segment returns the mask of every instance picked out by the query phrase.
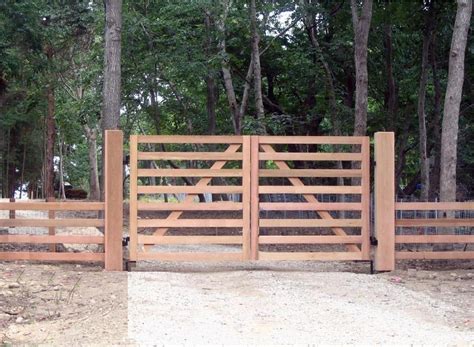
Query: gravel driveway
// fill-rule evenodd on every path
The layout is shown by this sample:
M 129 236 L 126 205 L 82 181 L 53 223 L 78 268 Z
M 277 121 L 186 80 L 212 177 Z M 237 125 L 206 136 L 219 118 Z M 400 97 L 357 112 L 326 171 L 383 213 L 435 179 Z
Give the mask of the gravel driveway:
M 133 272 L 128 274 L 128 337 L 139 344 L 159 343 L 164 344 L 298 344 L 331 343 L 337 344 L 410 343 L 430 345 L 439 344 L 474 343 L 473 330 L 457 328 L 451 319 L 461 308 L 419 292 L 413 291 L 390 281 L 389 277 L 340 272 L 297 271 L 279 265 L 278 271 L 236 269 L 207 272 L 191 270 L 187 272 Z

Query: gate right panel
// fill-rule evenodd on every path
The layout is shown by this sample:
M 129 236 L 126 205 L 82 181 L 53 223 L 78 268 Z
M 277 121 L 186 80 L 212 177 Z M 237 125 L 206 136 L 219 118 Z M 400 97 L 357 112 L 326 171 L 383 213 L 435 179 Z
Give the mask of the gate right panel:
M 252 259 L 271 260 L 369 260 L 370 192 L 370 145 L 368 137 L 257 136 L 252 138 L 252 206 Z

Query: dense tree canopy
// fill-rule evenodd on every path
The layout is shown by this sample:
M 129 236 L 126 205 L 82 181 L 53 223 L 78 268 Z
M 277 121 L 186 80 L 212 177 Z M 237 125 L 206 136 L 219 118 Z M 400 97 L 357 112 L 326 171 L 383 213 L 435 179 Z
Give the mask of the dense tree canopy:
M 364 7 L 373 1 L 284 0 L 202 0 L 190 1 L 123 1 L 121 36 L 121 91 L 120 126 L 126 137 L 134 133 L 159 134 L 242 134 L 265 133 L 272 135 L 348 135 L 389 130 L 396 132 L 396 173 L 399 196 L 419 196 L 424 192 L 431 200 L 439 197 L 440 183 L 441 137 L 444 99 L 448 82 L 450 51 L 457 8 L 456 3 L 437 0 L 402 1 L 374 0 L 371 9 L 366 50 L 368 78 L 367 101 L 367 129 L 355 130 L 357 112 L 365 104 L 356 97 L 357 78 L 354 51 L 364 53 L 356 45 L 364 45 L 363 39 L 356 40 L 357 31 L 363 36 Z M 102 142 L 104 66 L 104 45 L 105 10 L 103 1 L 85 1 L 5 0 L 0 3 L 0 182 L 2 197 L 11 197 L 20 186 L 39 196 L 46 194 L 48 143 L 54 155 L 55 185 L 59 195 L 61 183 L 68 182 L 89 192 L 91 197 L 98 198 Z M 460 109 L 457 156 L 457 199 L 474 198 L 474 44 L 471 21 L 467 42 Z

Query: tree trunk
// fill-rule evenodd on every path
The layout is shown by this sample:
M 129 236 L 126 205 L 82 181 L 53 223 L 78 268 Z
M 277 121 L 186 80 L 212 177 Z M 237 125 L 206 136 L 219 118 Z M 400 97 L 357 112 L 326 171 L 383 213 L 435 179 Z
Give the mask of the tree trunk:
M 362 9 L 360 15 L 357 13 L 359 12 L 357 2 L 356 0 L 351 0 L 351 6 L 354 34 L 354 56 L 356 76 L 355 109 L 354 136 L 365 136 L 367 129 L 367 120 L 368 90 L 367 49 L 369 32 L 372 14 L 372 0 L 362 0 Z
M 388 126 L 387 128 L 391 131 L 395 131 L 396 127 L 396 121 L 398 110 L 398 95 L 396 82 L 394 77 L 393 68 L 393 54 L 392 31 L 392 26 L 390 18 L 390 2 L 386 1 L 386 5 L 388 10 L 387 17 L 387 22 L 384 26 L 384 37 L 385 59 L 385 66 L 386 68 L 387 82 L 385 100 L 385 104 L 388 114 Z
M 262 83 L 260 59 L 259 47 L 260 37 L 258 32 L 257 23 L 256 2 L 255 0 L 251 0 L 250 9 L 250 17 L 252 37 L 252 47 L 253 73 L 254 86 L 255 100 L 255 105 L 257 117 L 261 123 L 264 116 L 264 110 L 262 92 Z M 259 125 L 263 128 L 264 124 Z
M 51 84 L 47 86 L 47 106 L 46 129 L 46 141 L 44 161 L 45 177 L 44 175 L 43 190 L 44 198 L 54 198 L 54 147 L 56 138 L 55 115 L 55 98 L 54 89 Z
M 60 199 L 61 199 L 65 200 L 66 198 L 65 192 L 64 175 L 64 154 L 63 152 L 64 144 L 62 139 L 60 135 L 58 141 L 59 166 L 59 193 Z
M 442 127 L 441 154 L 440 195 L 441 201 L 456 201 L 456 176 L 457 154 L 458 125 L 464 75 L 464 59 L 472 9 L 472 0 L 457 0 L 457 11 L 450 50 L 448 78 L 444 107 Z
M 206 105 L 208 120 L 208 133 L 211 135 L 215 134 L 216 128 L 216 104 L 217 100 L 216 95 L 216 85 L 213 70 L 209 65 L 207 69 L 206 82 Z M 212 56 L 212 47 L 211 24 L 211 13 L 206 10 L 204 23 L 206 28 L 206 34 L 205 49 L 206 57 L 209 61 Z
M 99 175 L 98 168 L 97 145 L 97 135 L 98 133 L 97 128 L 91 128 L 87 125 L 84 125 L 84 130 L 86 135 L 88 146 L 89 168 L 89 199 L 93 201 L 100 201 L 100 192 Z

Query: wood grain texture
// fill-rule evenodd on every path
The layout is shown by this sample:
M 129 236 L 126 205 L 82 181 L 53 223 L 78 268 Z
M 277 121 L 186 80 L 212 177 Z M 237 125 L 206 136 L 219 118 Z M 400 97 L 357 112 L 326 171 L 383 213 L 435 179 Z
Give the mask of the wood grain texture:
M 72 235 L 19 235 L 15 234 L 13 235 L 0 235 L 0 243 L 18 243 L 41 244 L 69 243 L 72 244 L 104 244 L 104 236 L 94 236 Z
M 192 135 L 137 135 L 138 143 L 139 143 L 178 144 L 242 144 L 242 136 L 228 136 L 212 135 L 208 136 L 202 135 L 198 136 Z
M 96 262 L 104 262 L 104 253 L 88 253 L 84 252 L 82 253 L 60 252 L 0 252 L 0 260 L 4 261 L 19 260 L 27 260 L 50 261 L 66 261 L 64 262 L 73 261 Z
M 359 260 L 363 260 L 361 252 L 259 252 L 259 260 L 278 261 L 288 260 L 301 261 L 307 260 L 330 261 L 342 261 Z

